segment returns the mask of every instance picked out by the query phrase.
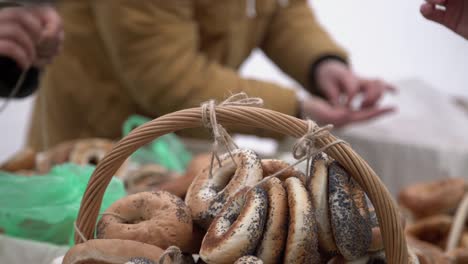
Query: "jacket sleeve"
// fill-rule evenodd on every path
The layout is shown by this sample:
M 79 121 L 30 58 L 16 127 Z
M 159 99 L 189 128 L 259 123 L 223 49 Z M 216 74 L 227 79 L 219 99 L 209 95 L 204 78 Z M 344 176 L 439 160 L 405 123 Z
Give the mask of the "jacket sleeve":
M 93 7 L 99 30 L 111 58 L 116 74 L 121 80 L 139 106 L 145 111 L 156 116 L 184 108 L 198 106 L 202 102 L 212 98 L 221 100 L 232 93 L 244 91 L 250 96 L 264 98 L 266 107 L 288 114 L 295 115 L 297 107 L 296 95 L 293 90 L 283 88 L 270 83 L 241 78 L 235 71 L 209 60 L 199 50 L 199 38 L 197 24 L 193 18 L 193 12 L 192 1 L 186 0 L 169 1 L 165 0 L 137 1 L 119 0 L 110 1 L 94 1 Z
M 346 62 L 346 52 L 339 47 L 329 35 L 321 26 L 315 17 L 306 0 L 289 0 L 289 4 L 285 7 L 279 7 L 271 19 L 270 24 L 265 37 L 262 43 L 262 49 L 270 59 L 276 63 L 281 69 L 301 84 L 305 88 L 309 90 L 311 89 L 309 81 L 312 76 L 310 76 L 310 68 L 319 60 L 324 57 L 336 57 L 341 58 Z

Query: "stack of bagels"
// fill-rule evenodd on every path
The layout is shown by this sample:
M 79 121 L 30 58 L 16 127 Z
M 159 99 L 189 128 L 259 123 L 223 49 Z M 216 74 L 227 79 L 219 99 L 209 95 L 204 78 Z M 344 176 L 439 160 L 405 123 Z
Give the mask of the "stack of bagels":
M 105 139 L 91 138 L 93 139 L 86 139 L 74 140 L 61 143 L 43 152 L 37 152 L 30 148 L 25 149 L 20 151 L 14 155 L 8 160 L 0 166 L 1 170 L 24 175 L 41 174 L 47 174 L 53 166 L 69 162 L 81 165 L 86 165 L 88 164 L 95 165 L 111 150 L 115 142 Z
M 323 153 L 316 156 L 312 162 L 309 177 L 282 160 L 262 160 L 255 152 L 245 149 L 236 149 L 232 153 L 223 155 L 210 166 L 210 159 L 208 155 L 199 156 L 189 169 L 199 171 L 192 179 L 187 191 L 180 191 L 185 200 L 164 190 L 132 194 L 118 201 L 108 208 L 97 224 L 96 238 L 73 247 L 65 256 L 63 263 L 257 263 L 386 263 L 380 230 L 374 208 L 360 187 L 338 163 Z M 409 248 L 411 263 L 420 263 L 418 259 L 420 251 L 417 244 Z M 134 262 L 135 258 L 146 262 Z
M 423 183 L 419 183 L 406 187 L 399 193 L 398 200 L 401 211 L 405 214 L 408 223 L 405 231 L 409 241 L 424 247 L 435 256 L 437 256 L 438 262 L 427 262 L 430 263 L 468 263 L 468 230 L 464 225 L 461 229 L 460 238 L 455 248 L 451 249 L 447 248 L 450 233 L 455 221 L 455 212 L 461 207 L 461 203 L 467 193 L 465 180 L 461 178 L 450 178 Z
M 31 149 L 25 149 L 17 153 L 3 164 L 0 166 L 0 170 L 7 171 L 14 174 L 26 176 L 47 174 L 54 166 L 66 163 L 72 163 L 83 166 L 86 165 L 97 165 L 110 150 L 114 147 L 115 143 L 107 139 L 93 138 L 68 141 L 57 145 L 44 152 L 36 152 Z M 160 185 L 165 188 L 171 191 L 179 189 L 171 187 L 174 186 L 166 183 L 174 181 L 182 176 L 170 171 L 163 167 L 156 164 L 141 164 L 127 160 L 116 173 L 115 176 L 123 180 L 128 193 L 134 193 L 152 190 Z

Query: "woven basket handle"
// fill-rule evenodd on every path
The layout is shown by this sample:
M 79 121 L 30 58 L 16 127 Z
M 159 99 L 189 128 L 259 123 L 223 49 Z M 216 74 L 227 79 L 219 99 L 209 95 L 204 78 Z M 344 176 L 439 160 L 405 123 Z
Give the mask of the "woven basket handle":
M 100 207 L 104 193 L 113 175 L 130 155 L 140 147 L 165 134 L 189 128 L 196 128 L 202 125 L 201 108 L 192 108 L 165 115 L 149 122 L 137 128 L 117 143 L 110 153 L 106 155 L 96 168 L 89 182 L 83 197 L 77 220 L 77 227 L 82 233 L 86 239 L 92 239 Z M 336 160 L 345 168 L 364 190 L 375 207 L 381 229 L 388 263 L 404 264 L 408 262 L 408 255 L 405 237 L 397 208 L 389 192 L 376 174 L 365 161 L 346 144 L 337 144 L 327 149 L 326 153 Z M 217 121 L 227 127 L 234 126 L 259 128 L 277 132 L 290 136 L 298 138 L 304 135 L 307 131 L 307 123 L 297 118 L 267 109 L 243 106 L 220 106 L 216 108 Z M 329 133 L 317 141 L 319 148 L 337 140 L 334 136 Z M 79 236 L 75 233 L 75 243 L 82 243 Z

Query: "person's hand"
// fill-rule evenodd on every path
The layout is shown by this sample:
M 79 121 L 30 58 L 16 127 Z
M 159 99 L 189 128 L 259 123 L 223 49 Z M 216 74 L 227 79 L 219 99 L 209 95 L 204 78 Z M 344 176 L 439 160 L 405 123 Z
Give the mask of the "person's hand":
M 359 94 L 362 95 L 363 99 L 360 108 L 370 108 L 374 107 L 384 94 L 388 91 L 395 91 L 394 87 L 381 80 L 372 80 L 360 78 L 345 64 L 337 60 L 328 60 L 319 64 L 319 65 L 316 71 L 316 80 L 320 91 L 333 107 L 345 106 L 349 108 L 354 97 Z
M 430 20 L 441 24 L 445 26 L 466 39 L 468 39 L 468 3 L 464 0 L 426 0 L 426 3 L 421 5 L 420 11 L 424 17 Z M 438 5 L 444 8 L 437 8 L 437 5 Z
M 13 7 L 9 8 L 0 9 L 0 55 L 8 57 L 14 60 L 23 70 L 33 64 L 37 57 L 36 44 L 40 39 L 42 30 L 40 19 L 31 12 L 25 8 L 19 7 Z
M 317 97 L 312 97 L 302 101 L 301 112 L 303 118 L 309 118 L 321 125 L 330 124 L 334 125 L 336 127 L 342 127 L 351 123 L 366 121 L 370 120 L 395 111 L 393 107 L 382 107 L 373 106 L 356 110 L 352 110 L 348 107 L 337 105 L 339 106 L 333 106 L 326 101 Z
M 40 67 L 51 62 L 51 61 L 59 51 L 61 47 L 63 40 L 64 36 L 61 18 L 53 7 L 49 6 L 38 6 L 33 9 L 37 17 L 41 20 L 42 24 L 42 33 L 39 41 L 36 46 L 37 46 L 37 59 L 35 65 Z
M 0 9 L 0 55 L 8 57 L 14 60 L 21 68 L 25 69 L 31 66 L 43 66 L 51 60 L 55 56 L 59 49 L 63 36 L 62 28 L 60 19 L 55 11 L 52 7 L 40 6 L 33 6 L 29 7 L 11 7 Z

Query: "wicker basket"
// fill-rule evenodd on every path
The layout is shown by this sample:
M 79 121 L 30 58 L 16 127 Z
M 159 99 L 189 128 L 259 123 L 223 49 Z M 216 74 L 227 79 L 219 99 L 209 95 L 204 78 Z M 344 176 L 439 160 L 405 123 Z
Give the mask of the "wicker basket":
M 202 126 L 202 117 L 201 108 L 192 108 L 165 115 L 149 122 L 137 128 L 119 142 L 113 149 L 97 166 L 89 182 L 83 198 L 77 220 L 77 227 L 82 233 L 86 239 L 93 239 L 100 206 L 106 188 L 114 174 L 122 164 L 134 151 L 158 137 L 171 132 Z M 365 161 L 346 144 L 336 144 L 326 150 L 326 153 L 339 162 L 361 186 L 375 206 L 382 233 L 388 263 L 395 263 L 400 264 L 409 262 L 406 242 L 397 207 L 389 192 L 375 173 Z M 225 127 L 233 126 L 252 127 L 270 130 L 294 137 L 302 137 L 307 131 L 307 122 L 278 112 L 261 108 L 244 106 L 217 106 L 216 111 L 217 121 Z M 337 140 L 334 136 L 327 132 L 325 136 L 316 141 L 319 148 Z M 75 243 L 82 243 L 81 238 L 75 234 Z

